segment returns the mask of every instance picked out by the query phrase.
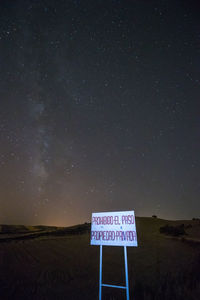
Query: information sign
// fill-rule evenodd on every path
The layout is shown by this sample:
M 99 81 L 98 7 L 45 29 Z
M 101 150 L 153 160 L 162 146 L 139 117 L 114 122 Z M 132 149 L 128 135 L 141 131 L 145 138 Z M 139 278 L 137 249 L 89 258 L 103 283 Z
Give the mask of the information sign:
M 134 211 L 123 211 L 119 212 L 108 212 L 94 213 L 92 214 L 91 231 L 91 245 L 114 246 L 137 246 L 137 237 Z

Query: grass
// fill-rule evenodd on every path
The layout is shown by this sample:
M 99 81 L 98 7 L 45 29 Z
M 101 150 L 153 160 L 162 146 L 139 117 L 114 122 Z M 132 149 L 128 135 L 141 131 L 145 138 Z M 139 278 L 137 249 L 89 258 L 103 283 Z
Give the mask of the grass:
M 88 299 L 98 299 L 99 259 L 99 246 L 90 246 L 89 224 L 67 228 L 43 228 L 38 231 L 30 227 L 28 239 L 27 233 L 17 233 L 14 226 L 14 231 L 18 236 L 13 238 L 11 233 L 4 238 L 1 233 L 0 254 L 0 300 L 15 299 L 49 299 Z M 200 299 L 200 248 L 198 243 L 191 244 L 181 240 L 160 234 L 159 227 L 167 225 L 176 226 L 183 223 L 187 226 L 190 222 L 192 226 L 186 230 L 185 240 L 189 239 L 194 240 L 199 236 L 200 227 L 197 221 L 169 221 L 153 218 L 136 218 L 136 222 L 138 237 L 138 247 L 128 247 L 128 258 L 130 293 L 130 299 L 139 300 L 181 300 L 187 298 L 194 300 Z M 112 284 L 123 285 L 125 281 L 124 268 L 123 247 L 103 247 L 103 282 Z M 103 299 L 126 299 L 124 290 L 108 288 L 103 288 Z

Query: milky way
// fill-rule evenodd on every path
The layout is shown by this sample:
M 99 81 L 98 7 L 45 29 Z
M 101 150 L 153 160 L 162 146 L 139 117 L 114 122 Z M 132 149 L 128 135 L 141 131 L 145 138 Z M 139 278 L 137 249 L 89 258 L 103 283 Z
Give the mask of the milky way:
M 2 0 L 0 4 L 1 23 L 0 46 L 0 87 L 1 95 L 0 126 L 0 205 L 0 223 L 66 225 L 90 221 L 91 212 L 98 211 L 125 210 L 134 209 L 137 215 L 151 216 L 155 214 L 163 218 L 187 218 L 198 217 L 199 208 L 200 182 L 199 94 L 200 90 L 199 72 L 200 54 L 199 50 L 200 36 L 199 5 L 192 1 L 105 1 L 101 0 L 89 1 L 33 1 L 29 0 L 13 1 Z

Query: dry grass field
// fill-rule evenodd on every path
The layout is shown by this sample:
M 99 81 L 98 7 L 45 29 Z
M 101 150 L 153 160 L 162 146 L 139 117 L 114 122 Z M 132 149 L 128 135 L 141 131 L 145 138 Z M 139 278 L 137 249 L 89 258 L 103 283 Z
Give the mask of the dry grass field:
M 90 246 L 89 223 L 68 228 L 43 227 L 45 226 L 32 227 L 0 226 L 0 300 L 10 299 L 14 300 L 33 299 L 40 300 L 63 299 L 98 299 L 99 259 L 99 246 Z M 199 243 L 200 229 L 199 221 L 168 221 L 155 218 L 141 218 L 136 218 L 139 247 L 128 248 L 128 258 L 130 293 L 130 300 L 177 300 L 187 299 L 194 300 L 200 300 L 200 247 Z M 103 247 L 103 282 L 123 285 L 125 281 L 124 271 L 123 248 L 119 247 Z M 173 237 L 159 233 L 159 228 L 166 224 L 176 225 L 184 224 L 187 234 L 183 237 Z M 103 288 L 103 299 L 126 299 L 124 290 L 108 288 Z

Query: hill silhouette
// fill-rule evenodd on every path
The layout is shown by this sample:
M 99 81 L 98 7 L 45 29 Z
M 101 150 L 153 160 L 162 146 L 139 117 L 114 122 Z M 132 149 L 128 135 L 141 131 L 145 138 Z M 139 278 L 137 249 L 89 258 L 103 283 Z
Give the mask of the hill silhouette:
M 1 225 L 0 238 L 0 299 L 31 299 L 86 299 L 98 299 L 99 253 L 99 246 L 90 246 L 90 224 L 86 223 L 70 227 L 7 225 Z M 130 288 L 130 299 L 139 300 L 147 300 L 160 299 L 164 300 L 174 299 L 181 300 L 186 297 L 195 300 L 200 299 L 200 247 L 198 242 L 200 234 L 200 225 L 198 220 L 192 220 L 170 221 L 157 218 L 136 217 L 136 224 L 138 239 L 138 247 L 128 247 L 129 280 Z M 103 248 L 103 279 L 104 283 L 124 284 L 124 260 L 122 247 L 107 247 Z M 123 290 L 104 288 L 103 293 L 103 299 L 125 299 L 125 294 Z M 160 228 L 167 225 L 172 226 L 184 226 L 185 235 L 177 236 L 161 233 Z

